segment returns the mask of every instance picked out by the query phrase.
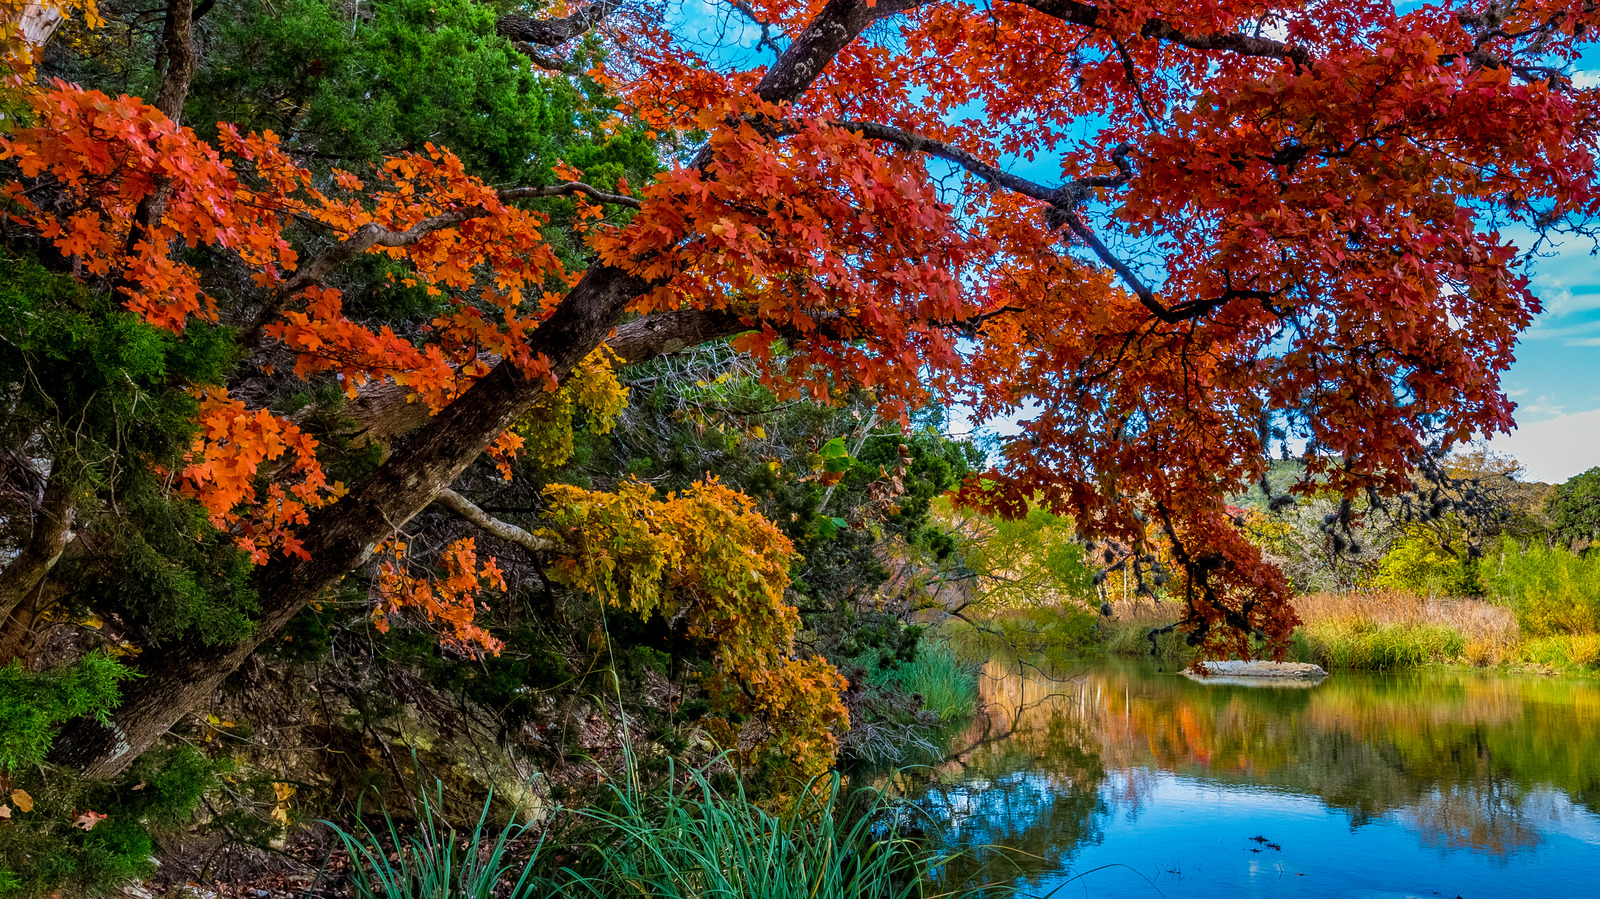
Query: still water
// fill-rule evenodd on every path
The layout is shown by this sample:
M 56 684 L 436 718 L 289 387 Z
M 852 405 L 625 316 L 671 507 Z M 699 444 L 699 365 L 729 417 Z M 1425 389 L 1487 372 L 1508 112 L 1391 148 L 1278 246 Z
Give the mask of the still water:
M 1600 685 L 1593 681 L 1501 676 L 1451 670 L 1388 674 L 1338 672 L 1315 688 L 1208 686 L 1148 666 L 1100 662 L 1052 672 L 990 663 L 981 684 L 988 712 L 952 742 L 951 755 L 927 776 L 921 799 L 956 857 L 941 870 L 941 879 L 956 882 L 1012 880 L 1024 895 L 1070 897 L 1464 897 L 1600 897 Z

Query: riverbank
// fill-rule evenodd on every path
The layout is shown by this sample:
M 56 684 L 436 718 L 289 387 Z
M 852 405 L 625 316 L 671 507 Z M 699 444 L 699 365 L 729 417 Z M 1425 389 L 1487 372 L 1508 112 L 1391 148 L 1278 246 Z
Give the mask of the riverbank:
M 1287 660 L 1314 663 L 1330 669 L 1392 670 L 1433 665 L 1514 668 L 1586 676 L 1600 675 L 1600 633 L 1526 636 L 1519 629 L 1515 613 L 1507 607 L 1481 599 L 1427 597 L 1396 591 L 1344 594 L 1320 593 L 1295 598 L 1294 604 L 1302 622 L 1293 635 Z M 1102 624 L 1101 650 L 1110 656 L 1149 657 L 1152 651 L 1151 631 L 1172 624 L 1176 618 L 1173 604 L 1114 603 L 1112 620 Z M 1154 654 L 1165 662 L 1188 664 L 1194 654 L 1179 632 L 1158 633 L 1153 642 Z

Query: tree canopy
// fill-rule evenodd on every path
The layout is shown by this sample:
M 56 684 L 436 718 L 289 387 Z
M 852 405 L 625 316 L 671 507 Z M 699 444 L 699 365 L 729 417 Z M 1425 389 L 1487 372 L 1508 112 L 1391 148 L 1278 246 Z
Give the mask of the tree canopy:
M 1271 421 L 1308 441 L 1301 491 L 1400 493 L 1425 453 L 1510 427 L 1513 406 L 1499 384 L 1519 332 L 1539 309 L 1511 235 L 1588 232 L 1596 205 L 1594 150 L 1600 95 L 1570 78 L 1597 10 L 1552 0 L 1455 4 L 846 0 L 730 3 L 726 12 L 763 36 L 734 54 L 705 46 L 660 3 L 611 0 L 512 9 L 492 20 L 484 4 L 381 2 L 346 26 L 320 5 L 294 2 L 245 42 L 228 25 L 263 14 L 251 5 L 168 0 L 159 37 L 142 25 L 59 70 L 80 80 L 40 83 L 13 28 L 4 138 L 8 240 L 118 304 L 147 335 L 146 368 L 215 331 L 232 349 L 227 373 L 184 362 L 194 438 L 181 462 L 153 452 L 139 461 L 250 560 L 248 626 L 216 625 L 201 639 L 152 642 L 109 725 L 84 717 L 63 735 L 57 756 L 98 775 L 119 771 L 301 610 L 352 571 L 402 551 L 396 535 L 486 453 L 509 475 L 528 446 L 529 422 L 602 348 L 623 365 L 719 339 L 750 355 L 773 395 L 831 400 L 862 393 L 891 421 L 936 398 L 1021 425 L 959 490 L 960 503 L 1014 518 L 1036 507 L 1135 551 L 1162 542 L 1193 639 L 1220 653 L 1260 633 L 1281 646 L 1293 625 L 1286 580 L 1247 538 L 1227 502 L 1266 473 Z M 759 634 L 729 623 L 728 645 L 770 638 L 769 658 L 744 653 L 727 669 L 752 706 L 787 702 L 758 690 L 778 677 L 828 689 L 831 674 L 798 658 L 780 597 L 783 539 L 746 518 L 745 501 L 709 482 L 673 497 L 547 490 L 549 538 L 592 547 L 584 516 L 638 529 L 631 597 L 644 603 L 658 570 L 718 626 L 726 602 L 752 602 L 770 621 Z M 0 576 L 8 616 L 47 576 L 69 533 L 73 499 L 44 495 L 24 552 Z M 496 569 L 458 542 L 437 586 L 389 591 L 461 625 Z M 344 394 L 353 426 L 315 438 L 307 418 L 274 406 L 294 381 Z M 117 55 L 144 46 L 159 59 L 152 84 L 115 78 Z M 838 708 L 777 709 L 818 741 Z M 623 559 L 579 554 L 566 576 L 610 578 Z M 693 517 L 677 535 L 637 523 L 656 516 Z M 761 547 L 750 564 L 718 541 L 739 538 Z M 689 579 L 665 569 L 686 559 L 716 567 Z M 192 566 L 223 571 L 222 546 Z

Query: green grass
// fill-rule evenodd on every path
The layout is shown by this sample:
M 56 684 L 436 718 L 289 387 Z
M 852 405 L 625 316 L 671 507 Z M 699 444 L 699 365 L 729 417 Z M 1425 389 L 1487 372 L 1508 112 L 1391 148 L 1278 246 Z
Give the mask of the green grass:
M 887 670 L 874 671 L 868 679 L 875 684 L 922 697 L 924 708 L 934 712 L 943 723 L 963 721 L 976 714 L 978 702 L 978 679 L 972 667 L 962 662 L 953 649 L 941 643 L 924 643 L 919 646 L 915 660 Z
M 923 896 L 929 870 L 941 861 L 900 833 L 895 822 L 903 820 L 889 795 L 874 790 L 848 792 L 837 775 L 814 781 L 790 811 L 779 816 L 760 807 L 739 788 L 720 792 L 702 772 L 690 771 L 681 784 L 651 792 L 615 788 L 604 804 L 573 812 L 571 831 L 559 837 L 534 836 L 528 826 L 514 822 L 501 828 L 489 823 L 488 802 L 471 833 L 459 833 L 441 819 L 438 800 L 423 799 L 413 825 L 403 827 L 386 813 L 381 831 L 361 824 L 353 831 L 329 824 L 354 862 L 353 896 L 359 899 L 522 899 L 601 897 L 650 897 L 654 899 L 906 899 Z
M 1132 658 L 1152 658 L 1152 646 L 1148 635 L 1154 625 L 1146 621 L 1110 622 L 1102 625 L 1104 633 L 1101 645 L 1102 651 L 1108 655 Z M 1185 641 L 1183 633 L 1174 630 L 1156 636 L 1154 658 L 1166 663 L 1181 665 L 1187 665 L 1194 655 L 1194 650 Z
M 1379 670 L 1390 670 L 1455 661 L 1461 658 L 1467 642 L 1465 635 L 1448 626 L 1425 624 L 1376 624 L 1365 622 L 1325 621 L 1297 629 L 1293 655 L 1331 667 Z

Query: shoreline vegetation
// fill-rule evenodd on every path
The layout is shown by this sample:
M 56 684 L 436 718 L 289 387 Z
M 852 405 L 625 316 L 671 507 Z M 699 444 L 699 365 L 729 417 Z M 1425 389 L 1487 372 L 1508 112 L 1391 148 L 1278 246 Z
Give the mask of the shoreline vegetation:
M 640 788 L 634 778 L 586 807 L 560 810 L 543 824 L 494 820 L 489 799 L 474 824 L 460 826 L 442 814 L 444 788 L 436 783 L 432 799 L 426 792 L 402 820 L 385 810 L 376 824 L 359 820 L 348 828 L 326 821 L 349 863 L 349 895 L 357 899 L 448 896 L 463 899 L 542 899 L 593 897 L 743 897 L 747 899 L 908 899 L 925 895 L 931 872 L 949 859 L 933 851 L 890 789 L 855 788 L 837 772 L 811 780 L 782 812 L 747 794 L 742 783 L 715 763 L 670 775 L 654 788 Z M 941 895 L 966 896 L 971 890 Z
M 1427 596 L 1395 589 L 1340 593 L 1324 592 L 1297 597 L 1293 603 L 1302 623 L 1295 629 L 1285 661 L 1311 662 L 1328 669 L 1395 670 L 1433 665 L 1451 665 L 1529 670 L 1547 674 L 1600 676 L 1600 632 L 1538 633 L 1520 623 L 1518 610 L 1509 604 L 1484 598 Z M 1101 625 L 1100 650 L 1109 656 L 1156 657 L 1164 663 L 1189 663 L 1195 655 L 1179 631 L 1159 632 L 1176 621 L 1175 603 L 1155 604 L 1147 600 L 1112 602 L 1112 617 Z M 1152 653 L 1151 631 L 1156 631 Z

